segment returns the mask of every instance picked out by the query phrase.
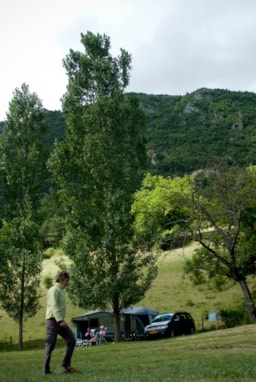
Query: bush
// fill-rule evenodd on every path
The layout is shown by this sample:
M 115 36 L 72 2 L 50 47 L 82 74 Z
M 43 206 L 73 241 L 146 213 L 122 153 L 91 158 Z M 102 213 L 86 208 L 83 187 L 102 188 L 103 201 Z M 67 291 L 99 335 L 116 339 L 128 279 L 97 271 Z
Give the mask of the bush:
M 248 319 L 248 314 L 245 308 L 243 307 L 236 307 L 238 308 L 223 309 L 220 311 L 221 319 L 223 322 L 226 328 L 234 327 L 240 325 L 247 324 L 249 320 Z
M 55 253 L 55 249 L 52 247 L 51 247 L 47 249 L 43 252 L 43 259 L 50 259 Z
M 48 289 L 53 285 L 53 280 L 51 276 L 45 276 L 43 280 L 43 283 L 47 290 Z

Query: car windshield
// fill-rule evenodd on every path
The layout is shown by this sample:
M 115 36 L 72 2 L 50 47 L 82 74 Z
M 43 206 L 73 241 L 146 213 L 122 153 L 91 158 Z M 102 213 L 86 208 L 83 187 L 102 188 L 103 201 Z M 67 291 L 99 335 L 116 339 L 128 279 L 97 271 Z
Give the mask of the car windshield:
M 169 314 L 167 314 L 165 315 L 158 316 L 151 322 L 160 322 L 167 321 L 171 320 L 171 319 L 173 315 Z

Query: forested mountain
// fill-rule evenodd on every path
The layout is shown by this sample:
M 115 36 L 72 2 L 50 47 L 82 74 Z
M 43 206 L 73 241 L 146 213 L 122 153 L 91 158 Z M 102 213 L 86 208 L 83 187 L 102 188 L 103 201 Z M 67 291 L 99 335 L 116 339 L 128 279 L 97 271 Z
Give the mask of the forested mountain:
M 146 111 L 147 125 L 145 140 L 150 160 L 149 170 L 154 174 L 169 175 L 181 175 L 210 166 L 216 158 L 228 157 L 241 166 L 245 166 L 256 163 L 256 94 L 247 92 L 236 92 L 227 90 L 203 88 L 183 96 L 136 94 L 142 107 Z M 46 144 L 52 145 L 55 139 L 64 139 L 64 120 L 60 111 L 47 111 L 47 119 L 50 125 L 50 129 Z
M 156 174 L 169 175 L 182 175 L 209 166 L 218 157 L 228 157 L 241 166 L 256 163 L 256 94 L 247 92 L 236 92 L 225 90 L 200 89 L 194 92 L 181 97 L 167 96 L 158 96 L 139 94 L 141 104 L 147 113 L 148 127 L 146 139 L 147 148 L 151 158 L 151 171 Z

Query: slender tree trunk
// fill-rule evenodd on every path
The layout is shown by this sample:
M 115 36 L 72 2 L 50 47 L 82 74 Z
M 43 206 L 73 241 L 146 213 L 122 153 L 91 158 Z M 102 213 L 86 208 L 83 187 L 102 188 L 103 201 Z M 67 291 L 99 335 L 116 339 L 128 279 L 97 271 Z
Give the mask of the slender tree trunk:
M 24 305 L 25 287 L 25 267 L 26 263 L 25 260 L 25 256 L 23 252 L 22 257 L 22 268 L 21 287 L 20 305 L 19 318 L 19 347 L 18 345 L 19 350 L 22 350 L 23 348 L 23 323 L 24 309 Z
M 255 321 L 256 319 L 256 315 L 255 306 L 249 289 L 247 284 L 246 280 L 238 280 L 239 283 L 243 292 L 246 304 L 247 309 L 248 311 L 249 317 L 251 321 Z
M 120 342 L 121 338 L 120 331 L 120 311 L 118 302 L 115 302 L 113 307 L 114 319 L 114 339 L 116 342 Z
M 20 314 L 19 321 L 19 336 L 18 345 L 18 349 L 21 350 L 23 349 L 23 319 L 22 314 Z

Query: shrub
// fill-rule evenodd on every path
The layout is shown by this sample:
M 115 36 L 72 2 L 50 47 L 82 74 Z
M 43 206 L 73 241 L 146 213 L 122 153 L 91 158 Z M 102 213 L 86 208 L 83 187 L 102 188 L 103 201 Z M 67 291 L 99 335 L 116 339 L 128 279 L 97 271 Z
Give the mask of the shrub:
M 55 249 L 52 247 L 51 247 L 47 249 L 43 252 L 43 259 L 50 259 L 55 253 Z
M 53 280 L 51 276 L 45 276 L 43 280 L 44 287 L 45 286 L 48 290 L 53 284 Z
M 223 309 L 220 311 L 221 319 L 224 323 L 225 327 L 228 328 L 237 326 L 248 323 L 248 314 L 245 308 L 242 305 L 242 307 Z
M 186 306 L 191 307 L 195 306 L 194 302 L 190 299 L 187 299 L 186 304 Z

